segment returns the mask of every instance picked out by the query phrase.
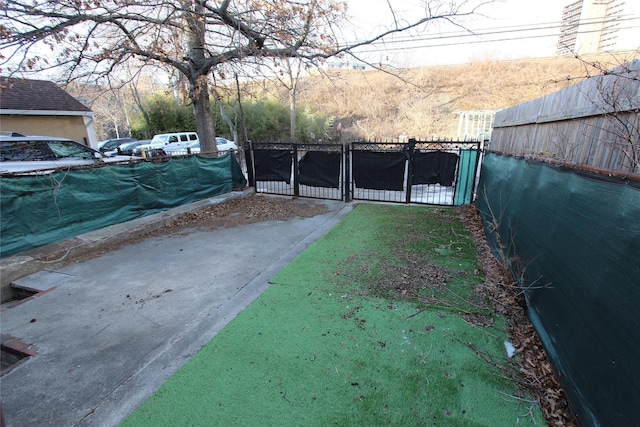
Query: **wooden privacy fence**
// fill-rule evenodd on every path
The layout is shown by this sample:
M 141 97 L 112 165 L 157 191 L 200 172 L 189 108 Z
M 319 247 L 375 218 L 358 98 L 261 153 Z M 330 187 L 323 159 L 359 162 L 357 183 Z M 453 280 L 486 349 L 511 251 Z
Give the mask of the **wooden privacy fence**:
M 577 165 L 599 171 L 614 171 L 634 174 L 640 172 L 640 61 L 636 60 L 602 75 L 596 76 L 547 96 L 498 112 L 495 119 L 489 150 L 505 154 L 572 166 Z
M 347 145 L 335 144 L 252 143 L 249 152 L 253 173 L 249 173 L 250 183 L 260 193 L 276 194 L 348 201 L 361 200 L 442 205 L 463 205 L 473 202 L 481 150 L 481 142 L 428 142 L 412 140 L 408 143 L 384 142 L 355 142 Z

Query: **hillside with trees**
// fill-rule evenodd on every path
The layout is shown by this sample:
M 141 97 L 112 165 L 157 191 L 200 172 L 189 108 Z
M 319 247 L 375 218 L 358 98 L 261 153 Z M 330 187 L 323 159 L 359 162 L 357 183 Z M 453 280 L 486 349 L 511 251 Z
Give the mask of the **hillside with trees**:
M 457 139 L 459 113 L 463 111 L 486 110 L 492 111 L 510 107 L 552 93 L 638 57 L 639 56 L 579 58 L 563 57 L 506 61 L 485 61 L 462 65 L 430 67 L 402 70 L 316 70 L 308 72 L 297 81 L 296 142 L 372 140 L 398 140 L 410 137 L 421 139 Z M 244 140 L 244 128 L 251 141 L 290 141 L 289 92 L 279 79 L 262 79 L 240 83 L 240 90 L 232 83 L 218 86 L 212 111 L 218 135 L 233 139 L 233 130 L 222 116 L 219 107 L 223 106 L 227 119 L 234 123 L 240 143 Z M 88 104 L 97 114 L 97 130 L 101 139 L 113 136 L 114 121 L 119 117 L 127 117 L 126 123 L 121 119 L 121 133 L 131 133 L 140 138 L 148 138 L 155 133 L 184 130 L 195 130 L 195 120 L 186 96 L 175 96 L 172 88 L 141 82 L 134 90 L 120 89 L 123 108 L 127 109 L 127 114 L 115 115 L 116 104 L 102 105 L 114 96 L 103 96 Z M 237 99 L 240 92 L 241 110 Z M 103 111 L 112 112 L 106 116 Z
M 331 139 L 351 140 L 356 139 L 398 139 L 402 136 L 423 139 L 449 139 L 457 137 L 458 112 L 473 110 L 496 110 L 510 107 L 555 92 L 592 75 L 599 74 L 630 59 L 609 57 L 603 58 L 577 59 L 573 57 L 544 58 L 502 62 L 481 62 L 463 65 L 432 67 L 389 72 L 377 71 L 331 70 L 305 78 L 301 85 L 299 104 L 308 106 L 332 119 L 330 133 Z

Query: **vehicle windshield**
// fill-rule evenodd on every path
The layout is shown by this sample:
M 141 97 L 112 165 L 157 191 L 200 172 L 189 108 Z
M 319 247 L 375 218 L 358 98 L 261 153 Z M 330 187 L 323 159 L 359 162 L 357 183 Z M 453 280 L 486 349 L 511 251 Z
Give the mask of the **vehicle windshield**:
M 121 142 L 121 141 L 116 139 L 114 140 L 109 140 L 104 143 L 100 148 L 104 150 L 112 149 L 118 146 Z
M 47 141 L 47 144 L 56 156 L 57 158 L 74 159 L 95 159 L 95 153 L 82 146 L 71 141 Z
M 167 135 L 155 135 L 152 139 L 152 143 L 158 143 L 156 142 L 166 143 L 168 139 L 169 136 Z

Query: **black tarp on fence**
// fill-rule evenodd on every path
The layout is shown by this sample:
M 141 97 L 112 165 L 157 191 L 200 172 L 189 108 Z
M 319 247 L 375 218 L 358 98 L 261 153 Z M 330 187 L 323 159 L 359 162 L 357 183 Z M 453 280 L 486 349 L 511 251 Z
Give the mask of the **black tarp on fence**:
M 343 144 L 312 144 L 276 143 L 251 143 L 251 153 L 255 170 L 255 180 L 251 183 L 259 193 L 287 195 L 302 197 L 342 200 L 345 198 L 345 184 L 343 179 L 345 175 L 344 148 Z
M 452 186 L 455 180 L 456 169 L 459 161 L 459 156 L 455 153 L 436 151 L 432 152 L 415 152 L 413 156 L 412 175 L 412 185 L 425 184 L 439 184 L 443 186 Z
M 305 197 L 334 199 L 348 201 L 352 199 L 407 203 L 419 203 L 441 205 L 462 205 L 472 203 L 475 194 L 477 171 L 481 155 L 481 143 L 465 141 L 447 142 L 432 141 L 424 142 L 413 140 L 406 143 L 392 142 L 356 142 L 347 145 L 335 144 L 253 143 L 251 147 L 255 168 L 255 180 L 251 184 L 255 186 L 257 192 Z
M 300 184 L 310 186 L 330 188 L 340 188 L 340 176 L 342 157 L 341 152 L 307 151 L 300 160 L 298 166 L 298 177 Z
M 379 152 L 355 150 L 352 155 L 353 161 L 353 180 L 356 187 L 361 188 L 379 190 L 403 191 L 405 178 L 405 166 L 407 158 L 405 154 L 401 152 Z
M 255 179 L 259 181 L 282 181 L 290 184 L 292 163 L 292 156 L 289 150 L 268 149 L 266 150 L 254 150 Z

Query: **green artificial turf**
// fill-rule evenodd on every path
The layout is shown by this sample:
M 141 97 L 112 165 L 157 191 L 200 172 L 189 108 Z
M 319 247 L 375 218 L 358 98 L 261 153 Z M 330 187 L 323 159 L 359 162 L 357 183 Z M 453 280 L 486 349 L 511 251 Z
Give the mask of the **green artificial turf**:
M 123 426 L 323 426 L 327 425 L 408 426 L 476 426 L 545 425 L 538 406 L 520 396 L 509 371 L 504 345 L 506 321 L 490 312 L 474 290 L 483 278 L 477 274 L 477 257 L 474 242 L 450 209 L 366 204 L 358 206 L 340 223 L 274 277 L 270 288 L 226 327 L 130 416 Z M 465 320 L 465 315 L 491 321 L 491 326 L 476 326 Z

